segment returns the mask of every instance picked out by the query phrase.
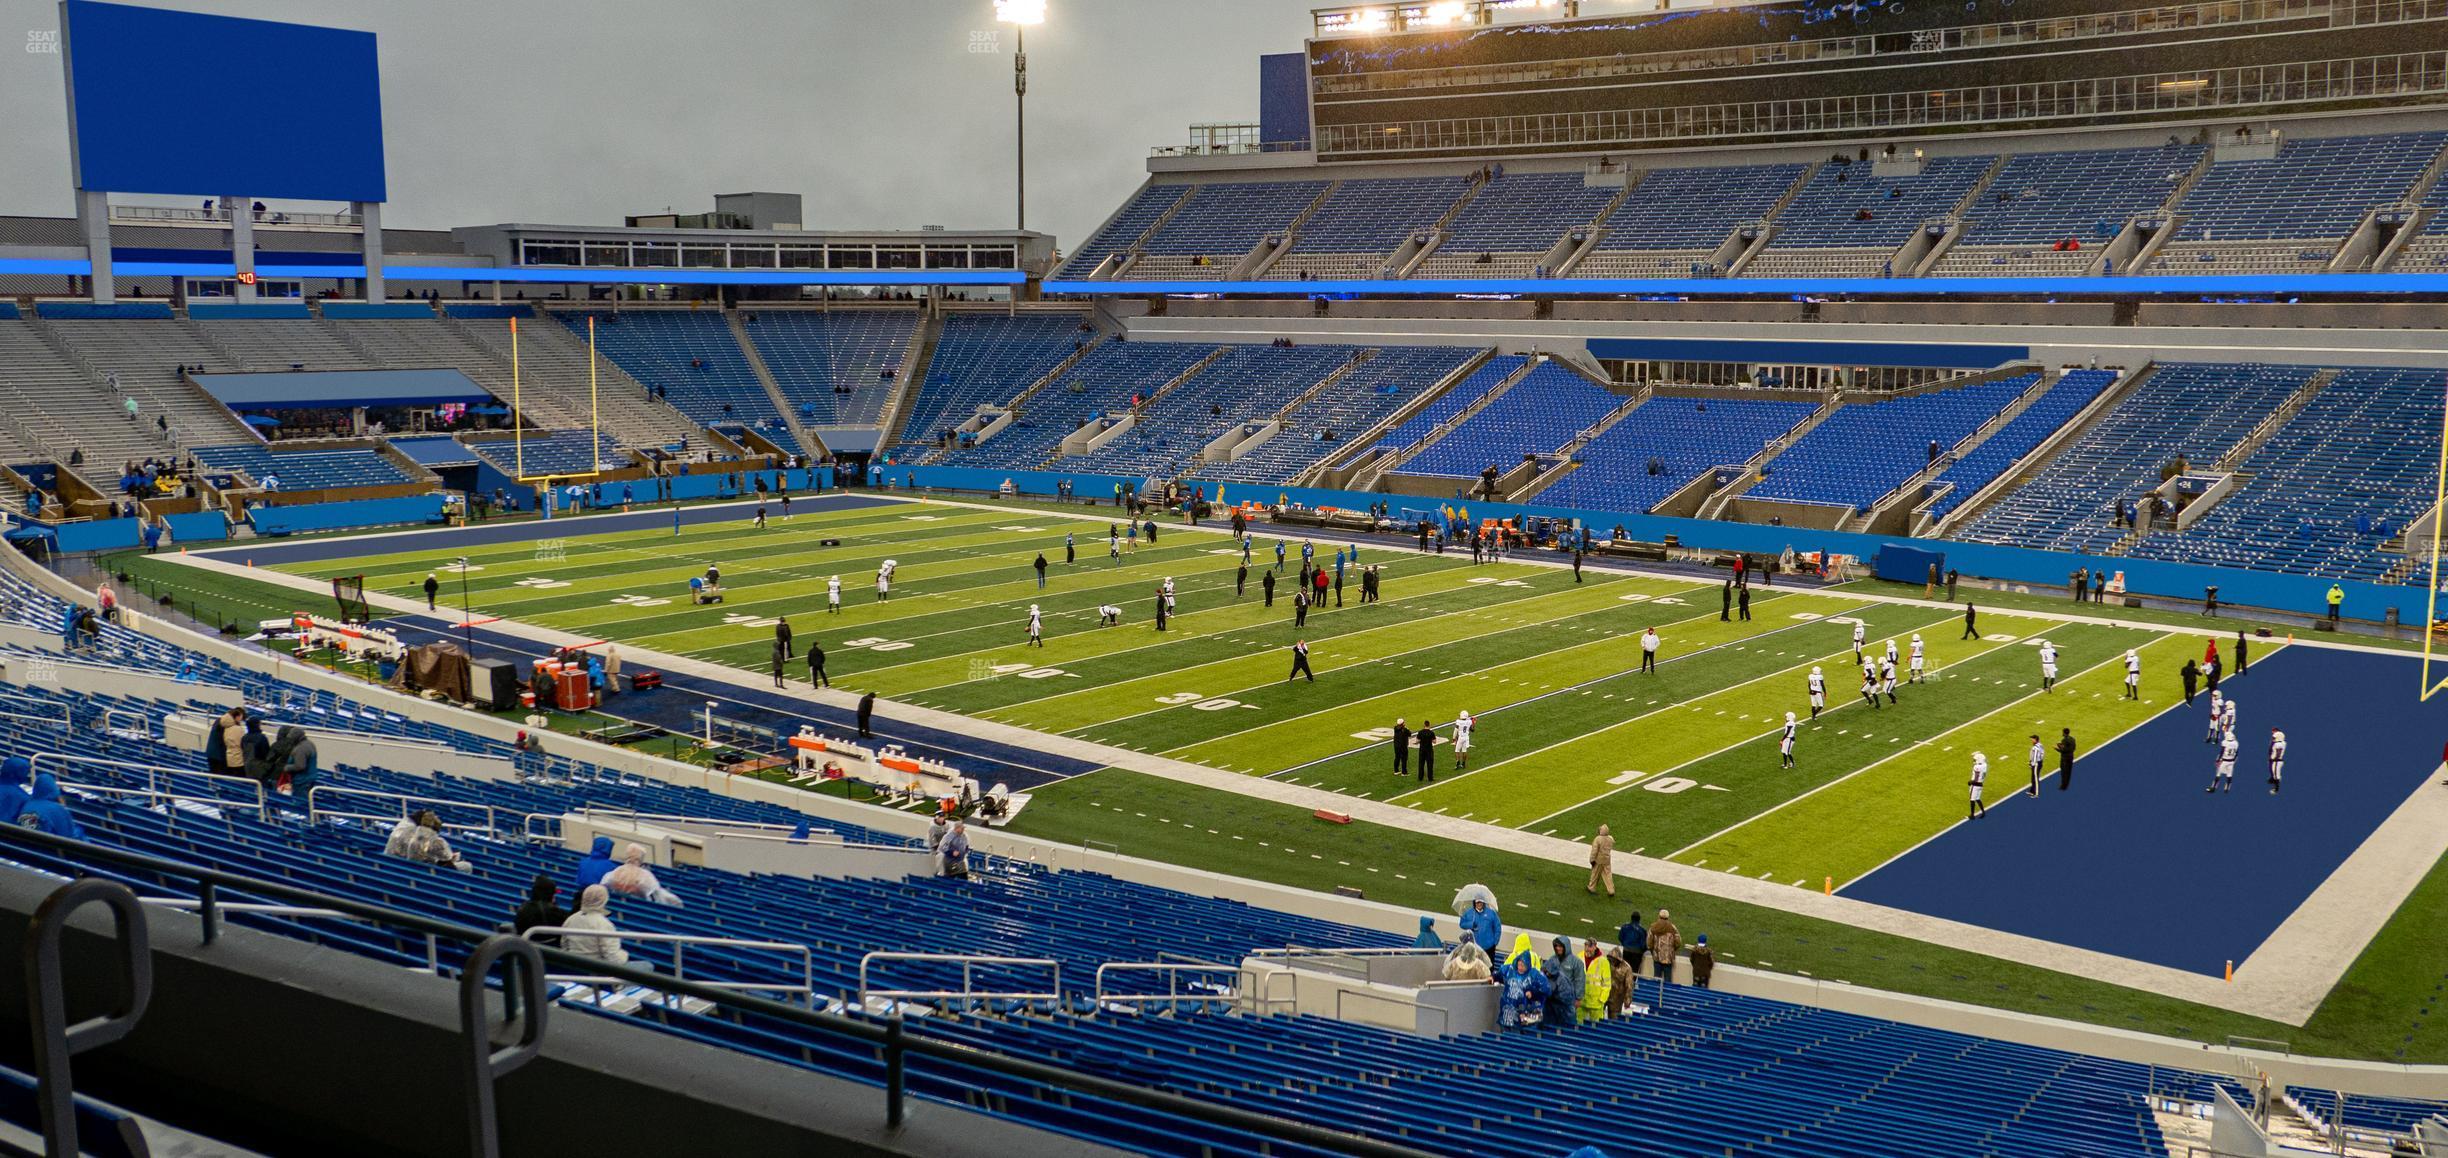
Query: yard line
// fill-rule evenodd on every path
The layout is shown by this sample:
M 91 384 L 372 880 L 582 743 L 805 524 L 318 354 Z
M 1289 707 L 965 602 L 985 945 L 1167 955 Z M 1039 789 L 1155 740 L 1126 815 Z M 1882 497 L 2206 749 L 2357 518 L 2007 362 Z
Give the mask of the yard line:
M 1726 834 L 1776 813 L 1790 806 L 1902 756 L 1913 750 L 1908 748 L 1887 755 L 1776 804 L 1765 810 L 1668 854 L 1665 859 L 1674 859 Z M 2031 692 L 1979 716 L 1961 722 L 1941 734 L 1941 738 L 1977 726 L 1994 717 L 2052 692 Z M 2067 682 L 2123 662 L 2122 654 L 2112 654 L 2109 658 L 2076 672 L 2061 682 Z M 2148 642 L 2156 643 L 2162 636 Z
M 1755 684 L 1778 679 L 1790 679 L 1794 674 L 1814 664 L 1823 664 L 1834 656 L 1844 654 L 1851 650 L 1849 645 L 1820 657 L 1805 660 L 1771 673 L 1706 692 L 1689 700 L 1681 701 L 1653 711 L 1645 711 L 1591 731 L 1577 734 L 1533 750 L 1487 764 L 1475 769 L 1465 770 L 1444 779 L 1440 784 L 1452 784 L 1473 774 L 1492 770 L 1534 757 L 1554 749 L 1583 741 L 1698 701 L 1738 691 Z M 1775 629 L 1767 634 L 1774 634 L 1818 624 L 1821 620 L 1799 622 Z M 1901 630 L 1912 631 L 1930 624 L 1917 624 Z M 1952 616 L 1941 616 L 1932 622 L 1943 622 Z M 1429 790 L 1423 788 L 1414 790 L 1412 794 Z M 1748 714 L 1740 719 L 1749 719 Z M 1726 714 L 1721 710 L 1717 715 Z
M 1167 750 L 1172 752 L 1216 742 L 1262 729 L 1352 708 L 1391 696 L 1423 691 L 1428 685 L 1418 685 L 1410 688 L 1399 688 L 1327 708 L 1199 740 L 1194 743 Z M 1520 706 L 1570 692 L 1584 686 L 1623 676 L 1627 672 L 1617 671 L 1562 689 L 1506 703 L 1479 714 L 1474 719 L 1496 714 L 1509 708 Z M 1379 747 L 1380 743 L 1363 744 L 1325 757 L 1289 767 L 1268 775 L 1270 779 Z M 1660 661 L 1661 665 L 1712 651 L 1724 645 L 1714 645 Z M 1666 622 L 1663 626 L 1672 627 L 1705 619 L 1703 613 L 1686 619 Z M 1634 637 L 1616 636 L 1612 640 L 1626 640 Z
M 1154 639 L 1136 646 L 1109 652 L 1101 652 L 1084 658 L 1093 659 L 1103 659 L 1195 639 L 1224 639 L 1237 632 L 1265 630 L 1279 625 L 1274 621 L 1270 620 L 1211 632 L 1186 632 L 1178 639 Z M 1169 673 L 1156 673 L 1162 675 L 1183 674 L 1214 665 L 1244 661 L 1271 650 L 1278 651 L 1285 649 L 1283 645 L 1269 643 L 1254 650 L 1205 662 L 1176 670 Z M 1472 590 L 1472 586 L 1466 583 L 1432 590 L 1416 590 L 1400 596 L 1379 601 L 1383 603 L 1393 603 L 1424 599 Z M 1119 685 L 1154 677 L 1150 676 L 1133 676 L 1102 686 L 1082 688 L 1028 702 L 1047 702 L 1072 696 L 1092 695 L 1107 692 Z M 934 657 L 928 660 L 915 660 L 908 663 L 892 665 L 883 668 L 867 669 L 859 673 L 863 676 L 898 667 L 914 666 L 926 662 L 940 662 L 945 659 L 957 659 L 959 655 L 972 653 L 956 653 L 955 655 Z M 1345 635 L 1320 637 L 1324 639 L 1348 639 L 1377 631 L 1402 627 L 1401 623 L 1362 628 Z M 1552 594 L 1534 591 L 1522 598 L 1503 601 L 1495 606 L 1513 606 Z M 961 680 L 953 683 L 920 690 L 925 691 L 948 689 L 977 681 Z M 1481 618 L 1478 616 L 1462 612 L 1450 612 L 1442 614 L 1456 617 Z M 1134 717 L 1125 716 L 1102 722 L 1110 724 Z M 1416 577 L 1423 578 L 1445 573 L 1441 572 L 1428 572 Z M 1342 609 L 1329 608 L 1313 614 L 1323 614 Z M 1534 623 L 1519 623 L 1514 626 L 1528 626 Z M 1077 660 L 1066 660 L 1063 662 L 1080 662 Z
M 1615 608 L 1602 606 L 1539 619 L 1523 621 L 1511 621 L 1490 630 L 1471 635 L 1442 638 L 1424 646 L 1373 659 L 1357 660 L 1331 667 L 1321 667 L 1326 671 L 1349 671 L 1384 662 L 1393 658 L 1519 630 L 1530 629 L 1574 618 L 1616 610 Z M 1198 740 L 1180 747 L 1193 747 L 1283 723 L 1287 723 L 1320 713 L 1307 714 L 1259 724 L 1252 727 Z M 1182 669 L 1179 672 L 1188 672 L 1217 663 L 1237 662 L 1256 657 L 1270 651 L 1287 651 L 1288 645 L 1270 644 L 1260 650 Z M 1169 711 L 1182 705 L 1164 705 L 1157 708 L 1112 718 L 1092 726 L 1109 726 Z M 1268 684 L 1254 684 L 1222 693 L 1226 696 L 1237 696 L 1257 689 L 1278 686 L 1271 680 Z M 1075 695 L 1108 690 L 1104 688 L 1090 688 L 1064 694 Z M 1560 596 L 1571 593 L 1565 590 L 1548 594 Z M 1334 711 L 1349 704 L 1321 710 Z M 1396 624 L 1386 626 L 1398 628 L 1406 625 Z M 1062 734 L 1076 734 L 1076 729 Z M 1412 665 L 1393 665 L 1407 667 Z M 1180 673 L 1161 673 L 1168 675 Z
M 1782 731 L 1782 723 L 1774 727 L 1748 736 L 1732 744 L 1721 747 L 1715 750 L 1693 758 L 1657 773 L 1642 778 L 1638 781 L 1621 786 L 1599 796 L 1587 799 L 1528 822 L 1514 827 L 1525 830 L 1532 825 L 1538 824 L 1573 811 L 1593 805 L 1620 793 L 1626 792 L 1638 787 L 1643 783 L 1661 778 L 1672 774 L 1692 765 L 1714 758 L 1727 752 L 1771 735 L 1776 735 Z M 1840 712 L 1849 709 L 1859 710 L 1864 702 L 1857 698 L 1843 703 L 1838 704 L 1822 713 L 1821 720 Z M 1986 649 L 1975 655 L 1948 667 L 1958 666 L 1962 663 L 1991 654 L 1994 649 Z M 1731 827 L 1738 827 L 1742 824 L 1746 824 L 1775 810 L 1775 808 L 1771 808 Z M 1668 854 L 1662 859 L 1671 859 L 1697 845 L 1693 845 Z M 1928 669 L 1931 675 L 1948 669 L 1943 667 Z M 1844 731 L 1840 730 L 1837 734 L 1844 735 Z M 1814 793 L 1820 789 L 1812 789 L 1810 792 Z M 1856 769 L 1856 774 L 1863 769 Z M 1784 802 L 1790 804 L 1792 800 Z M 1792 799 L 1800 799 L 1799 796 Z M 1775 807 L 1783 807 L 1782 804 Z M 1822 788 L 1827 786 L 1822 784 Z M 1846 650 L 1850 650 L 1849 646 Z M 1812 793 L 1804 793 L 1808 795 Z

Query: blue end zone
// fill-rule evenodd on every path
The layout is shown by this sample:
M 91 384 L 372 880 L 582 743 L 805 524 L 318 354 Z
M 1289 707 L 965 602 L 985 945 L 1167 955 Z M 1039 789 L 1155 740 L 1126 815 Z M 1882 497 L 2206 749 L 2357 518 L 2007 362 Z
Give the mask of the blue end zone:
M 2237 696 L 2240 752 L 2232 792 L 2205 795 L 2216 761 L 2207 731 L 2207 699 L 2178 706 L 2078 760 L 2072 789 L 2060 793 L 2051 774 L 2036 801 L 2015 794 L 1978 823 L 1963 823 L 1843 890 L 1851 898 L 2214 976 L 2231 960 L 2241 963 L 2393 812 L 2439 768 L 2448 728 L 2448 699 L 2416 703 L 2418 658 L 2297 646 L 2276 653 L 2220 688 Z M 2288 733 L 2290 752 L 2282 795 L 2268 794 L 2266 748 L 2273 725 Z M 1992 753 L 1993 775 L 2012 780 L 2023 776 L 2023 753 Z M 2172 673 L 2146 676 L 2157 692 L 2172 690 Z M 1929 789 L 1962 798 L 1959 778 Z

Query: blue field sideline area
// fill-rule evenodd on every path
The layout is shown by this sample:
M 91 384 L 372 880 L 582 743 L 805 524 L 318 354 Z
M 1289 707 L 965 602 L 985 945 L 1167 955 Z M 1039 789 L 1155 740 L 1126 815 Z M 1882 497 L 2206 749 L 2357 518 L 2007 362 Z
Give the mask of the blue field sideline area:
M 2239 753 L 2233 790 L 2209 794 L 2217 750 L 2207 741 L 2207 696 L 2175 706 L 2138 728 L 2079 757 L 2071 790 L 2059 791 L 2052 772 L 2035 800 L 2017 792 L 1978 823 L 1962 823 L 1842 890 L 1851 898 L 2214 976 L 2249 957 L 2396 809 L 2434 778 L 2448 734 L 2448 700 L 2416 701 L 2418 658 L 2301 646 L 2282 649 L 2221 686 L 2237 698 Z M 2290 749 L 2281 793 L 2268 792 L 2266 758 L 2272 726 L 2286 732 Z M 2019 754 L 2000 763 L 2021 777 Z

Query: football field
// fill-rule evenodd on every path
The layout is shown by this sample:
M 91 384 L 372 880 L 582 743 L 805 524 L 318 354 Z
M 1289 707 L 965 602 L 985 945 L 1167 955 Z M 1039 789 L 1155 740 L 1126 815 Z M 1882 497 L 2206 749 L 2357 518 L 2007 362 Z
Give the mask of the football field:
M 793 520 L 755 529 L 738 509 L 699 524 L 592 533 L 587 519 L 508 541 L 271 564 L 311 579 L 363 574 L 368 591 L 420 602 L 427 573 L 441 578 L 445 605 L 465 597 L 477 620 L 507 619 L 764 674 L 778 617 L 788 616 L 800 648 L 821 642 L 838 688 L 1479 824 L 1583 841 L 1607 824 L 1620 850 L 1802 888 L 1843 888 L 1964 821 L 1972 753 L 1988 754 L 1987 802 L 1999 805 L 2024 792 L 2030 740 L 2074 732 L 2088 768 L 2123 735 L 2181 706 L 2176 669 L 2204 646 L 2199 635 L 2024 614 L 1984 613 L 1972 638 L 1956 608 L 1824 591 L 1756 586 L 1748 620 L 1725 616 L 1716 580 L 1587 570 L 1579 580 L 1553 557 L 1474 565 L 1466 552 L 1420 553 L 1406 540 L 1302 541 L 1259 534 L 1247 555 L 1228 535 L 1161 524 L 1156 541 L 1110 550 L 1106 522 L 1016 509 L 874 501 L 836 508 L 802 502 Z M 1861 624 L 1873 654 L 1923 640 L 1927 675 L 1875 705 L 1864 700 L 1851 636 Z M 1326 568 L 1347 548 L 1344 589 L 1296 628 L 1289 594 L 1305 548 Z M 1396 773 L 1388 739 L 1395 724 L 1438 727 L 1435 782 Z M 692 606 L 687 581 L 718 565 L 725 602 Z M 2245 727 L 2241 781 L 2258 791 L 2261 732 Z M 1309 642 L 1316 680 L 1287 681 L 1294 640 Z M 1465 710 L 1476 720 L 1466 765 L 1452 750 L 1452 721 Z M 1167 631 L 1154 629 L 1155 594 L 1170 579 L 1178 601 Z M 1640 633 L 1653 626 L 1663 639 L 1656 671 L 1640 672 Z M 1805 681 L 1815 668 L 1825 675 L 1828 709 L 1811 719 Z M 1779 766 L 1785 712 L 1799 715 L 1794 769 Z M 1358 570 L 1373 565 L 1382 574 L 1383 601 L 1362 604 Z M 2056 646 L 2062 680 L 2042 689 L 2039 644 Z M 2122 694 L 2127 650 L 2144 665 L 2140 698 Z M 1043 614 L 1043 647 L 1029 646 L 1024 626 L 1033 605 Z M 887 558 L 896 564 L 890 598 L 878 598 L 875 572 Z M 2273 663 L 2285 640 L 2260 641 L 2253 660 Z M 1039 809 L 1074 806 L 1066 792 L 1040 792 Z M 827 587 L 838 576 L 842 608 L 828 611 Z M 1262 591 L 1268 573 L 1280 576 L 1272 607 Z

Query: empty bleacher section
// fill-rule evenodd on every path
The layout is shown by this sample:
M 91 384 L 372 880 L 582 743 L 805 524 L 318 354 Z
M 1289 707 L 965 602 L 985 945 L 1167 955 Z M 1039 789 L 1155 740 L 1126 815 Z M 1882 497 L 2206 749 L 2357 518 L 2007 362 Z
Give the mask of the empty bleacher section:
M 252 436 L 229 410 L 192 386 L 174 368 L 200 365 L 209 370 L 238 370 L 231 359 L 204 343 L 195 333 L 179 323 L 153 319 L 76 319 L 38 321 L 31 324 L 57 342 L 57 348 L 85 369 L 92 379 L 106 382 L 115 374 L 120 394 L 139 401 L 138 422 L 149 423 L 166 416 L 171 437 L 183 445 L 225 443 Z M 102 410 L 123 409 L 123 398 L 113 398 Z
M 1931 443 L 1942 453 L 1979 428 L 2038 382 L 2037 371 L 1892 399 L 1844 405 L 1761 467 L 1762 479 L 1745 494 L 1749 498 L 1866 508 L 1935 462 Z
M 2161 483 L 2161 469 L 2181 455 L 2192 465 L 2205 467 L 2222 456 L 2310 378 L 2311 367 L 2253 364 L 2216 365 L 2179 363 L 2158 366 L 2115 407 L 2066 445 L 2034 475 L 2000 497 L 1953 533 L 1965 539 L 2046 549 L 2099 552 L 2125 533 L 2111 521 L 2112 506 L 2133 500 Z
M 1575 456 L 1579 466 L 1536 495 L 1541 504 L 1627 512 L 1645 511 L 1715 466 L 1743 464 L 1818 409 L 1814 401 L 1729 398 L 1695 398 L 1660 394 L 1651 397 L 1585 446 Z
M 1065 264 L 1061 277 L 1084 277 L 1114 255 L 1137 255 L 1115 266 L 1125 280 L 1227 279 L 1262 239 L 1290 237 L 1290 250 L 1261 266 L 1261 279 L 1367 279 L 1398 273 L 1414 237 L 1435 241 L 1409 276 L 1438 279 L 1509 278 L 1565 272 L 1540 266 L 1571 257 L 1573 231 L 1594 227 L 1599 237 L 1568 270 L 1573 276 L 1615 278 L 1723 276 L 1735 261 L 1752 277 L 2079 276 L 2091 273 L 2131 220 L 2171 213 L 2175 230 L 2154 254 L 2147 232 L 2117 260 L 2138 264 L 2106 273 L 2322 272 L 2369 211 L 2420 202 L 2431 211 L 2393 268 L 2424 271 L 2448 261 L 2448 208 L 2437 185 L 2418 186 L 2440 161 L 2448 131 L 2266 140 L 2177 141 L 2158 146 L 1908 158 L 1836 156 L 1821 162 L 1663 168 L 1625 173 L 1625 184 L 1593 184 L 1583 171 L 1349 179 L 1339 182 L 1269 180 L 1145 186 Z M 1736 231 L 1758 226 L 1768 238 L 1744 260 Z M 1943 221 L 1946 241 L 1906 248 L 1923 226 Z M 1900 253 L 1913 269 L 1890 268 Z
M 73 356 L 47 343 L 32 322 L 0 319 L 0 433 L 13 463 L 54 456 L 65 463 L 68 451 L 83 450 L 85 459 L 77 471 L 89 481 L 116 480 L 128 461 L 165 453 L 171 446 L 148 418 L 141 422 L 124 417 L 122 400 L 108 391 Z M 167 375 L 166 368 L 155 368 L 154 374 Z
M 1092 451 L 1055 459 L 1051 469 L 1134 476 L 1172 477 L 1185 471 L 1204 447 L 1243 421 L 1264 418 L 1288 405 L 1359 354 L 1360 347 L 1326 345 L 1312 346 L 1236 345 L 1184 385 L 1145 404 L 1132 428 Z
M 1527 456 L 1551 453 L 1627 401 L 1564 363 L 1549 361 L 1536 366 L 1494 404 L 1476 413 L 1402 464 L 1405 473 L 1472 478 L 1491 465 L 1501 470 L 1513 468 Z
M 200 463 L 215 469 L 243 471 L 261 485 L 272 487 L 271 479 L 277 478 L 277 489 L 284 492 L 400 484 L 413 481 L 404 471 L 378 453 L 366 449 L 280 451 L 254 444 L 196 448 L 194 454 Z
M 1705 270 L 1717 250 L 1741 227 L 1761 221 L 1782 200 L 1809 166 L 1798 164 L 1661 169 L 1639 174 L 1637 183 L 1602 224 L 1605 231 L 1593 249 L 1571 272 L 1580 277 L 1686 277 Z
M 284 319 L 218 319 L 192 320 L 184 323 L 208 346 L 227 355 L 241 369 L 259 371 L 359 369 L 372 365 L 369 358 L 350 347 L 329 325 L 308 317 Z
M 2351 1135 L 2360 1135 L 2366 1140 L 2378 1140 L 2374 1135 L 2409 1134 L 2417 1123 L 2448 1113 L 2448 1101 L 2352 1094 L 2341 1102 L 2338 1091 L 2300 1085 L 2287 1087 L 2283 1095 L 2286 1103 L 2321 1131 L 2341 1129 Z
M 474 452 L 497 469 L 515 479 L 543 475 L 576 475 L 628 465 L 626 457 L 619 454 L 615 442 L 607 436 L 599 439 L 587 430 L 530 433 L 519 439 L 491 439 L 470 444 Z
M 1316 461 L 1341 449 L 1350 438 L 1372 429 L 1481 353 L 1476 347 L 1392 347 L 1377 350 L 1286 417 L 1282 430 L 1233 461 L 1201 468 L 1201 476 L 1222 481 L 1284 483 Z
M 1819 167 L 1792 202 L 1778 215 L 1768 245 L 1743 268 L 1746 277 L 1874 277 L 1894 273 L 1889 260 L 1930 219 L 1950 216 L 1997 160 L 1994 156 L 1948 156 L 1927 158 L 1916 175 L 1878 176 L 1876 164 L 1827 162 Z
M 1330 185 L 1325 181 L 1212 183 L 1199 186 L 1186 203 L 1148 237 L 1127 272 L 1131 279 L 1209 280 L 1230 277 L 1237 263 L 1263 239 L 1285 236 L 1295 221 Z
M 944 461 L 949 465 L 1001 469 L 1035 469 L 1057 454 L 1062 440 L 1096 417 L 1128 409 L 1134 396 L 1147 397 L 1214 352 L 1216 348 L 1202 343 L 1107 342 L 1092 348 L 1079 362 L 1020 401 L 1011 425 L 991 439 L 973 447 L 954 450 Z
M 2448 142 L 2448 131 L 2370 136 L 2285 140 L 2269 160 L 2220 160 L 2215 154 L 2209 170 L 2178 204 L 2176 234 L 2151 263 L 2153 272 L 2213 274 L 2322 272 L 2369 211 L 2399 203 Z
M 588 318 L 594 318 L 597 351 L 617 363 L 644 386 L 701 425 L 742 423 L 775 432 L 788 426 L 744 356 L 721 310 L 634 309 L 619 311 L 593 310 L 546 311 L 583 339 Z
M 826 425 L 871 425 L 878 422 L 895 382 L 906 357 L 919 315 L 907 309 L 859 309 L 822 311 L 753 309 L 753 322 L 743 315 L 744 328 L 786 400 L 806 423 Z
M 2436 179 L 2419 202 L 2424 211 L 2419 233 L 2407 241 L 2391 267 L 2398 272 L 2423 273 L 2448 273 L 2448 179 Z M 2448 162 L 2434 162 L 2436 166 Z
M 946 315 L 925 378 L 912 397 L 902 433 L 903 442 L 931 444 L 948 442 L 950 432 L 974 416 L 979 406 L 1007 403 L 1097 336 L 1077 313 L 985 313 L 955 312 Z
M 1521 370 L 1528 358 L 1521 355 L 1499 355 L 1492 358 L 1450 389 L 1433 399 L 1366 448 L 1399 451 L 1427 437 L 1440 426 L 1452 420 Z
M 584 427 L 600 419 L 604 432 L 629 446 L 669 445 L 694 433 L 699 424 L 664 401 L 648 402 L 648 389 L 602 348 L 590 367 L 582 321 L 574 331 L 531 316 L 519 324 L 516 348 L 518 388 L 516 396 L 530 425 L 558 428 Z M 365 320 L 332 323 L 392 365 L 443 365 L 459 367 L 507 404 L 513 399 L 511 321 L 505 317 L 447 317 L 442 322 Z
M 2116 371 L 2087 369 L 2064 372 L 2024 409 L 1968 452 L 1953 461 L 1930 483 L 1933 490 L 1944 489 L 1929 508 L 1930 517 L 1942 517 L 1984 488 L 2055 433 L 2117 379 Z
M 1960 238 L 1930 271 L 1932 276 L 1959 277 L 2008 276 L 2075 276 L 2085 274 L 2132 217 L 2162 209 L 2201 162 L 2204 146 L 2180 143 L 2151 148 L 2025 154 L 2012 157 L 1965 213 Z M 2069 240 L 2079 247 L 2058 247 Z
M 2378 549 L 2429 507 L 2438 464 L 2436 451 L 2408 433 L 2427 429 L 2441 411 L 2448 373 L 2434 369 L 2357 369 L 2340 372 L 2233 468 L 2250 479 L 2181 531 L 2155 531 L 2142 537 L 2129 552 L 2134 556 L 2373 581 L 2404 556 Z
M 1621 191 L 1621 185 L 1589 185 L 1580 171 L 1557 173 L 1508 173 L 1485 182 L 1449 223 L 1435 249 L 1413 275 L 1424 278 L 1486 278 L 1535 276 L 1541 258 L 1571 231 L 1591 226 Z
M 1146 186 L 1139 190 L 1101 230 L 1071 253 L 1058 273 L 1061 278 L 1082 278 L 1094 273 L 1108 256 L 1129 251 L 1156 221 L 1174 208 L 1194 187 L 1186 184 Z
M 1278 279 L 1372 278 L 1391 275 L 1388 262 L 1412 237 L 1424 235 L 1467 191 L 1471 184 L 1462 176 L 1344 180 L 1300 227 L 1292 250 L 1269 267 L 1265 276 Z

